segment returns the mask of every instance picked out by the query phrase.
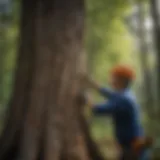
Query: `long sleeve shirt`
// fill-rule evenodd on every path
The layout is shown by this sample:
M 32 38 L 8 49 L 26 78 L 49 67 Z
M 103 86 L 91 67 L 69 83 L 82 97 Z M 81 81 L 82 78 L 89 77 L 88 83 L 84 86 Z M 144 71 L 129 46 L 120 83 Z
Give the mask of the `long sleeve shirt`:
M 101 95 L 102 95 L 108 100 L 103 103 L 93 105 L 93 113 L 97 115 L 108 115 L 112 116 L 114 122 L 115 128 L 115 134 L 118 141 L 122 146 L 127 146 L 131 145 L 131 143 L 135 138 L 143 136 L 143 128 L 141 125 L 139 114 L 140 113 L 140 109 L 137 103 L 136 104 L 136 100 L 130 91 L 126 90 L 122 92 L 115 92 L 105 88 L 101 88 L 99 91 Z

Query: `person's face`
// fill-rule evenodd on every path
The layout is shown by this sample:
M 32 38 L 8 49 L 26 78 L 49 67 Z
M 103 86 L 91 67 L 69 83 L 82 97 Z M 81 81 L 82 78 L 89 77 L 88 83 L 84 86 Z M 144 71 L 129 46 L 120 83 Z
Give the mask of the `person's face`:
M 116 90 L 120 90 L 124 88 L 123 87 L 122 79 L 121 79 L 117 77 L 112 75 L 110 78 L 110 84 L 112 88 Z

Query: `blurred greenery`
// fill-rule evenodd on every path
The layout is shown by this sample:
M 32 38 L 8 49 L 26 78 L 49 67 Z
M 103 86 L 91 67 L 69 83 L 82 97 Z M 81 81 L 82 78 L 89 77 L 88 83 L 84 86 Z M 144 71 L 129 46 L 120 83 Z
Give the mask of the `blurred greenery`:
M 136 39 L 134 33 L 130 32 L 130 27 L 125 21 L 125 17 L 130 17 L 134 6 L 129 1 L 119 0 L 86 0 L 87 10 L 87 17 L 86 22 L 87 26 L 86 35 L 86 43 L 85 47 L 88 57 L 88 64 L 89 70 L 96 80 L 105 85 L 107 85 L 109 76 L 109 72 L 112 66 L 119 63 L 124 63 L 133 66 L 137 72 L 137 79 L 133 87 L 134 90 L 138 96 L 138 101 L 141 101 L 142 97 L 141 94 L 142 92 L 140 88 L 142 79 L 143 78 L 142 73 L 140 66 L 139 56 L 140 52 L 135 44 Z M 12 5 L 12 11 L 9 16 L 6 17 L 4 22 L 3 14 L 0 18 L 0 24 L 4 24 L 5 22 L 5 29 L 2 25 L 0 25 L 1 33 L 1 37 L 2 43 L 0 43 L 1 55 L 3 50 L 4 54 L 4 58 L 0 57 L 4 65 L 0 69 L 0 81 L 3 86 L 0 91 L 0 95 L 3 95 L 3 99 L 1 99 L 0 104 L 0 114 L 3 115 L 9 101 L 12 90 L 12 86 L 14 78 L 14 73 L 16 65 L 16 55 L 18 47 L 19 41 L 18 37 L 19 33 L 20 1 L 16 0 Z M 93 135 L 96 139 L 113 138 L 113 131 L 112 122 L 110 118 L 103 117 L 99 117 L 87 116 L 91 121 L 91 128 Z M 146 118 L 145 112 L 143 109 L 143 115 L 142 117 L 145 125 L 149 124 L 148 123 L 148 118 Z M 93 94 L 95 102 L 102 100 L 97 94 Z M 154 57 L 152 54 L 149 55 L 151 63 L 154 63 Z M 144 6 L 148 3 L 145 1 Z M 3 123 L 3 118 L 1 120 Z

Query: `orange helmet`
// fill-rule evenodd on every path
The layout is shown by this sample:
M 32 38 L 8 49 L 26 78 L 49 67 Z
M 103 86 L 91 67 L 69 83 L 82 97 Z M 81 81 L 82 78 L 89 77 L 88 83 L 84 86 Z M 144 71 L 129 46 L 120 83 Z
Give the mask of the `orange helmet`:
M 115 66 L 112 70 L 111 74 L 114 76 L 128 79 L 129 80 L 133 80 L 135 78 L 135 74 L 133 70 L 129 67 L 128 66 L 124 66 L 120 65 L 122 66 L 118 65 L 120 66 Z

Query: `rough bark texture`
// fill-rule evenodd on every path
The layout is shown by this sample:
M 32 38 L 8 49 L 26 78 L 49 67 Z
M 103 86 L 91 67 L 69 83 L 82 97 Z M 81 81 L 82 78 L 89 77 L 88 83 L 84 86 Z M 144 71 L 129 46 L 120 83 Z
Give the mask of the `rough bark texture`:
M 87 124 L 82 113 L 83 111 L 81 104 L 76 102 L 82 87 L 81 85 L 79 74 L 84 68 L 84 62 L 85 52 L 83 52 L 84 13 L 85 9 L 83 0 L 27 0 L 22 0 L 22 19 L 21 28 L 20 47 L 14 88 L 9 110 L 8 115 L 7 123 L 2 134 L 0 142 L 0 160 L 12 160 L 16 159 L 25 160 L 37 160 L 41 159 L 50 160 L 101 160 L 100 153 L 96 149 L 95 145 L 90 136 Z

